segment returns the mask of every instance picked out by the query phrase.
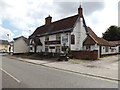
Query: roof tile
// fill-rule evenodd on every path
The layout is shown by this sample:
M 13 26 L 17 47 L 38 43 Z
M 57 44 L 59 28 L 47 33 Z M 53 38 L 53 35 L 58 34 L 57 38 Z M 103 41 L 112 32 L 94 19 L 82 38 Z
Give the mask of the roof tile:
M 73 16 L 59 20 L 51 23 L 52 24 L 46 25 L 45 25 L 38 27 L 30 37 L 38 35 L 40 35 L 48 33 L 49 35 L 49 33 L 59 31 L 73 28 L 76 21 L 78 17 L 78 15 L 75 15 Z

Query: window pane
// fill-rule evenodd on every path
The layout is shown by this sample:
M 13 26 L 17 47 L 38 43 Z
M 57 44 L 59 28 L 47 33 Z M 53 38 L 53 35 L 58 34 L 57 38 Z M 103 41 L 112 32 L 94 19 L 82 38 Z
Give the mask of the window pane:
M 46 45 L 45 50 L 45 52 L 48 52 L 48 47 Z
M 60 46 L 57 46 L 56 49 L 56 53 L 60 53 Z
M 46 36 L 45 39 L 45 41 L 49 41 L 49 36 Z
M 108 52 L 109 47 L 107 45 L 105 48 L 105 52 Z
M 56 40 L 61 40 L 61 35 L 59 34 L 56 35 Z
M 73 35 L 71 35 L 71 44 L 75 44 L 75 36 Z

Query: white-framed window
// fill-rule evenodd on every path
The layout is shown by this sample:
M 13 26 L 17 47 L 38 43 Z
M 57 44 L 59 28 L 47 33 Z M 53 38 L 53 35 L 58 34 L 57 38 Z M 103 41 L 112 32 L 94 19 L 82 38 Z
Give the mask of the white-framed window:
M 119 47 L 119 53 L 120 51 L 120 45 Z
M 71 44 L 75 44 L 75 35 L 73 35 L 75 34 L 71 35 Z
M 115 49 L 113 48 L 111 48 L 111 52 L 114 52 Z
M 31 48 L 30 46 L 30 50 L 33 50 L 32 46 Z
M 108 52 L 109 48 L 107 45 L 105 48 L 105 52 Z
M 56 53 L 60 53 L 60 46 L 56 46 Z
M 49 36 L 45 36 L 45 41 L 49 41 Z
M 91 50 L 91 48 L 88 44 L 86 47 L 86 50 Z
M 56 36 L 56 40 L 60 41 L 61 39 L 61 34 L 57 34 Z
M 45 52 L 48 52 L 48 46 L 45 46 Z

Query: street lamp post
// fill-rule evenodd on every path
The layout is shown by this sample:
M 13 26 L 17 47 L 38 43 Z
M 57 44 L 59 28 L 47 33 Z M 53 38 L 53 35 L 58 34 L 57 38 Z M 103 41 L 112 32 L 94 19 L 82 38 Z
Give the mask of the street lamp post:
M 66 47 L 66 42 L 63 43 L 64 51 L 64 55 L 66 55 L 66 50 L 65 45 Z
M 10 34 L 7 34 L 8 40 L 10 39 L 10 36 L 9 38 Z
M 29 34 L 31 35 L 31 30 L 29 30 Z
M 11 45 L 8 47 L 7 45 L 7 52 L 10 53 L 11 51 Z M 8 39 L 8 43 L 10 39 L 10 34 L 7 34 Z

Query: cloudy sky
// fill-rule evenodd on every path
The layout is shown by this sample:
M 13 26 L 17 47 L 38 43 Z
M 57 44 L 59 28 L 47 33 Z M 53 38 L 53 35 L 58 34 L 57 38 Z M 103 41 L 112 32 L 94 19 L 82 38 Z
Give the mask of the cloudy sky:
M 52 21 L 55 21 L 60 19 L 65 18 L 69 16 L 75 15 L 77 14 L 77 10 L 80 4 L 81 0 L 43 0 L 45 1 L 41 0 L 0 0 L 0 39 L 9 39 L 10 41 L 14 38 L 22 35 L 26 37 L 27 37 L 39 26 L 44 25 L 45 21 L 44 18 L 45 18 L 49 15 L 53 16 L 52 17 Z M 87 26 L 91 27 L 94 32 L 100 37 L 102 36 L 102 33 L 106 31 L 109 26 L 114 25 L 118 25 L 118 4 L 119 0 L 82 0 L 82 6 L 84 11 L 84 15 L 86 22 Z M 9 34 L 9 37 L 6 35 Z

